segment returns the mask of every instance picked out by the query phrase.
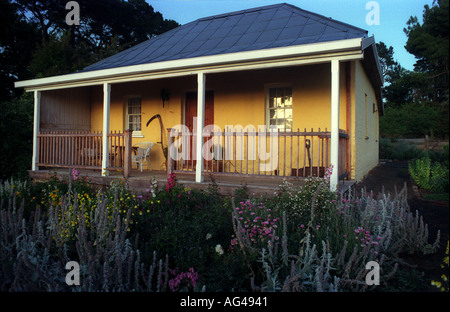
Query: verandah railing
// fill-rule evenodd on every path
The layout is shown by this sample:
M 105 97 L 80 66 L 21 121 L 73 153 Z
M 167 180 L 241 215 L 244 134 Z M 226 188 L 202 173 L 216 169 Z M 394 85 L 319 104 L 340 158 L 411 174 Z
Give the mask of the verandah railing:
M 204 172 L 222 174 L 256 175 L 269 176 L 294 176 L 303 177 L 314 176 L 323 177 L 330 164 L 330 143 L 331 133 L 326 129 L 322 132 L 320 128 L 316 131 L 307 131 L 283 132 L 230 131 L 214 132 L 203 132 L 204 141 L 203 152 Z M 169 128 L 169 148 L 173 143 L 174 148 L 169 153 L 169 170 L 186 173 L 194 172 L 196 168 L 196 133 L 184 132 Z M 339 137 L 339 176 L 341 180 L 348 175 L 347 166 L 347 157 L 348 135 L 341 129 Z
M 38 142 L 38 155 L 37 166 L 42 167 L 65 168 L 94 169 L 102 169 L 103 153 L 103 136 L 101 131 L 56 131 L 44 130 L 39 132 L 37 136 Z M 113 131 L 107 134 L 109 150 L 107 170 L 123 170 L 125 176 L 129 176 L 131 153 L 131 137 L 132 131 L 125 130 L 124 132 Z

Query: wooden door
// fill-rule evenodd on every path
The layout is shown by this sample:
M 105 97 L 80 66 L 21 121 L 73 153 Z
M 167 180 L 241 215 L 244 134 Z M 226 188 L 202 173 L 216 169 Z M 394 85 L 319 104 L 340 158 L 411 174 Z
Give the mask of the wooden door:
M 189 129 L 190 133 L 193 133 L 194 125 L 193 123 L 194 117 L 197 117 L 197 92 L 186 92 L 185 117 L 185 124 Z M 214 125 L 214 95 L 213 91 L 205 91 L 205 121 L 204 126 L 210 125 Z M 195 168 L 195 161 L 193 161 L 195 152 L 193 149 L 192 139 L 193 141 L 197 138 L 191 137 L 190 145 L 190 149 L 191 153 L 189 163 L 193 165 L 193 168 Z M 204 141 L 205 143 L 208 138 L 205 138 Z

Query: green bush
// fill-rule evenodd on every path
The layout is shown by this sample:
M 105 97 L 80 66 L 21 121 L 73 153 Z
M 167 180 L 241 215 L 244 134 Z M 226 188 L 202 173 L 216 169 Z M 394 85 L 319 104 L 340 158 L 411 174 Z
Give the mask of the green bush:
M 410 173 L 414 181 L 419 187 L 423 189 L 428 190 L 434 193 L 439 193 L 448 192 L 449 180 L 449 169 L 444 165 L 438 162 L 434 162 L 428 157 L 418 159 L 414 160 L 409 163 L 409 167 Z
M 386 107 L 384 116 L 380 120 L 380 135 L 383 137 L 397 138 L 395 137 L 422 137 L 428 134 L 443 137 L 448 134 L 448 129 L 444 129 L 441 125 L 446 122 L 444 118 L 448 118 L 448 114 L 443 113 L 442 109 L 438 106 L 424 103 L 424 104 L 407 103 L 398 107 Z
M 387 159 L 400 161 L 404 161 L 411 160 L 417 158 L 423 157 L 425 155 L 425 151 L 421 150 L 416 146 L 407 142 L 400 140 L 385 138 L 380 139 L 379 149 L 380 159 Z

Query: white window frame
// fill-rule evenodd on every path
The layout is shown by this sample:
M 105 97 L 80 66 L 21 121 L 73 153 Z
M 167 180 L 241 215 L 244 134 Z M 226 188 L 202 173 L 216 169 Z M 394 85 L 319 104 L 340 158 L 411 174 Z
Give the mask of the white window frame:
M 125 129 L 132 129 L 130 128 L 129 117 L 130 115 L 128 111 L 129 109 L 130 100 L 135 100 L 139 99 L 141 108 L 140 116 L 141 118 L 141 130 L 139 131 L 133 130 L 132 136 L 135 137 L 140 138 L 144 137 L 142 134 L 142 97 L 139 95 L 130 95 L 125 98 Z
M 269 84 L 265 85 L 265 98 L 266 106 L 265 104 L 266 121 L 266 125 L 267 131 L 270 131 L 270 109 L 269 105 L 270 95 L 270 91 L 271 89 L 280 88 L 290 88 L 291 90 L 292 108 L 292 122 L 293 120 L 293 112 L 294 100 L 292 83 L 278 83 L 274 84 Z M 292 128 L 287 130 L 285 125 L 284 131 L 288 132 L 292 132 L 294 127 L 292 123 Z M 279 131 L 281 131 L 280 128 Z

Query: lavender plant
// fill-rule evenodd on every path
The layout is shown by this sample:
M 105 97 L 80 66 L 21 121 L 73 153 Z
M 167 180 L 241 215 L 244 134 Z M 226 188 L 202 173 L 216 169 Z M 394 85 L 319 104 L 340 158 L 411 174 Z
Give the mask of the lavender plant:
M 71 197 L 67 194 L 62 196 L 60 204 L 50 209 L 45 215 L 39 208 L 27 219 L 23 216 L 24 200 L 17 204 L 16 193 L 9 192 L 13 195 L 7 202 L 3 196 L 0 205 L 0 258 L 2 266 L 0 272 L 0 285 L 2 291 L 163 291 L 167 290 L 168 256 L 164 262 L 160 260 L 156 265 L 156 252 L 152 264 L 148 267 L 141 260 L 140 251 L 134 247 L 128 236 L 130 215 L 125 218 L 120 215 L 117 207 L 108 206 L 105 197 L 99 192 L 96 208 L 87 214 L 84 205 L 79 202 L 77 196 Z M 72 260 L 79 262 L 81 284 L 77 286 L 68 286 L 65 282 L 66 271 L 65 264 Z M 71 222 L 78 220 L 73 240 L 66 240 L 66 233 L 73 230 Z
M 397 271 L 399 264 L 404 264 L 401 255 L 416 253 L 428 254 L 436 251 L 439 246 L 440 232 L 433 242 L 429 242 L 428 228 L 419 214 L 410 211 L 406 198 L 407 191 L 406 186 L 399 192 L 392 195 L 383 193 L 377 200 L 372 194 L 362 190 L 362 196 L 354 197 L 351 192 L 344 196 L 336 194 L 336 198 L 325 196 L 330 200 L 316 201 L 327 184 L 323 180 L 323 187 L 320 183 L 310 196 L 310 205 L 294 206 L 294 212 L 289 212 L 286 203 L 280 203 L 280 210 L 286 209 L 283 214 L 283 223 L 276 229 L 282 233 L 280 248 L 273 240 L 267 241 L 267 247 L 257 251 L 251 243 L 251 232 L 245 230 L 245 225 L 235 212 L 240 210 L 234 207 L 234 225 L 236 240 L 244 254 L 259 253 L 259 266 L 255 269 L 253 264 L 251 283 L 253 290 L 288 291 L 335 291 L 339 290 L 364 291 L 368 289 L 365 279 L 367 272 L 365 265 L 370 261 L 376 261 L 380 265 L 383 282 L 387 282 Z M 303 238 L 293 241 L 287 236 L 295 234 L 292 229 L 302 228 Z M 284 184 L 281 194 L 287 190 L 292 195 L 294 191 L 294 187 Z M 299 249 L 298 254 L 294 254 L 288 244 L 294 244 Z M 309 216 L 308 222 L 302 218 L 298 219 L 292 214 Z M 259 285 L 256 278 L 258 270 L 263 272 Z M 317 226 L 316 219 L 319 215 L 321 226 Z M 301 221 L 307 225 L 290 224 Z

